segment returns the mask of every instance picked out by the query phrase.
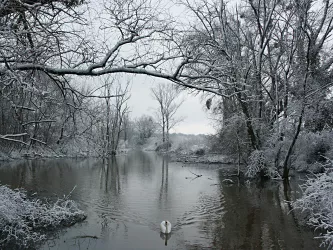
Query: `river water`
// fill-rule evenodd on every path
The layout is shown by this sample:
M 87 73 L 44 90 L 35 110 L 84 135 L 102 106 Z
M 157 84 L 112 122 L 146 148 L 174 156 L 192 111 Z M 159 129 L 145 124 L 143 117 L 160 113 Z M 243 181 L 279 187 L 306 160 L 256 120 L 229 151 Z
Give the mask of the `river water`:
M 71 196 L 88 215 L 87 220 L 72 227 L 52 233 L 52 238 L 43 245 L 41 249 L 165 249 L 319 249 L 320 242 L 314 239 L 314 233 L 300 224 L 294 212 L 290 212 L 290 206 L 286 201 L 299 196 L 296 180 L 287 189 L 282 183 L 272 181 L 264 183 L 243 183 L 234 178 L 234 184 L 229 184 L 224 181 L 235 167 L 228 165 L 213 165 L 170 163 L 167 158 L 151 153 L 133 152 L 126 156 L 118 156 L 111 160 L 91 159 L 78 159 L 36 160 L 6 163 L 0 163 L 0 183 L 8 185 L 13 188 L 21 187 L 27 189 L 30 193 L 37 192 L 39 196 L 51 199 L 70 193 L 74 186 L 76 187 Z M 172 224 L 172 233 L 167 237 L 159 233 L 159 225 L 162 220 L 169 220 Z M 196 179 L 194 174 L 203 175 Z

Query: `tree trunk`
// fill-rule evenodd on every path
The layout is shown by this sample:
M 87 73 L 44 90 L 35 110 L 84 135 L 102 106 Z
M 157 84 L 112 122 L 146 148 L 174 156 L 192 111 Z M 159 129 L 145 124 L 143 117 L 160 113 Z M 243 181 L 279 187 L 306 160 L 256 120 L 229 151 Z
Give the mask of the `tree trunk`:
M 241 97 L 241 94 L 238 92 L 237 94 L 238 100 L 242 109 L 244 116 L 245 114 L 246 121 L 247 131 L 251 141 L 252 148 L 255 150 L 256 150 L 259 148 L 258 141 L 253 128 L 250 114 L 247 106 L 244 102 Z
M 107 142 L 106 149 L 106 156 L 110 155 L 111 147 L 110 130 L 110 98 L 107 98 L 106 101 L 107 108 L 106 121 L 106 144 Z M 108 85 L 107 87 L 107 94 L 109 97 L 110 93 L 110 89 Z
M 166 139 L 167 147 L 167 151 L 169 151 L 169 132 L 170 128 L 169 123 L 169 119 L 167 116 L 166 121 Z
M 303 103 L 303 105 L 300 116 L 299 117 L 298 123 L 297 127 L 296 132 L 292 141 L 291 145 L 290 145 L 286 156 L 283 165 L 283 174 L 282 178 L 284 179 L 288 179 L 289 175 L 289 169 L 290 171 L 289 164 L 288 165 L 292 152 L 292 151 L 296 142 L 300 132 L 304 113 L 305 106 Z
M 162 140 L 164 144 L 166 139 L 165 136 L 165 119 L 163 113 L 162 116 L 163 114 L 162 123 Z

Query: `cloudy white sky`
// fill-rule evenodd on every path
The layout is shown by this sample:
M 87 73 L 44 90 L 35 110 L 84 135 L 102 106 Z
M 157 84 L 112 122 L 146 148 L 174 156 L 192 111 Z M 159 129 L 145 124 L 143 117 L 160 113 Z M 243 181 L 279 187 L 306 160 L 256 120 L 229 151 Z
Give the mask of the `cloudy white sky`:
M 191 94 L 184 92 L 182 95 L 185 100 L 181 107 L 179 109 L 176 115 L 178 117 L 185 117 L 184 120 L 173 129 L 172 132 L 188 134 L 210 134 L 214 133 L 213 123 L 211 119 L 208 118 L 208 114 L 205 109 L 203 104 L 200 101 L 200 96 L 195 96 Z M 150 91 L 151 87 L 156 85 L 160 82 L 163 82 L 163 80 L 145 76 L 135 76 L 132 81 L 131 90 L 131 97 L 129 103 L 131 114 L 132 119 L 140 116 L 144 114 L 154 116 L 154 109 L 158 108 L 158 104 L 152 97 Z

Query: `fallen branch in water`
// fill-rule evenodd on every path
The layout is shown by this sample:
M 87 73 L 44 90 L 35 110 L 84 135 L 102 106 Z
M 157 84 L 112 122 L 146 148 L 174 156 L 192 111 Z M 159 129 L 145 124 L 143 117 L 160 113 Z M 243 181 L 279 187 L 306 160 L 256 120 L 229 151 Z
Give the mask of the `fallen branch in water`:
M 200 175 L 196 174 L 189 170 L 189 172 L 196 176 L 196 178 L 202 177 L 202 175 Z
M 97 236 L 83 235 L 81 236 L 76 236 L 72 238 L 75 239 L 86 238 L 99 239 L 99 237 Z
M 189 177 L 185 177 L 185 179 L 191 179 L 191 181 L 192 181 L 198 178 L 202 177 L 202 175 L 196 174 L 189 170 L 189 172 L 193 174 L 194 175 L 196 176 L 193 178 Z

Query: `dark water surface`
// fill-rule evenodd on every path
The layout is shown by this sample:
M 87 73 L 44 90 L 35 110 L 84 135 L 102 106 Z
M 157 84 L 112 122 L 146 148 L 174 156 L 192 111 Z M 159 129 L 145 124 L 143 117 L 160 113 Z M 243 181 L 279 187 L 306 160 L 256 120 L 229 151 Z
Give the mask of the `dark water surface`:
M 318 249 L 319 242 L 313 239 L 314 235 L 311 230 L 300 226 L 294 213 L 289 213 L 290 207 L 285 201 L 298 195 L 297 183 L 293 182 L 290 189 L 286 189 L 281 182 L 270 182 L 263 184 L 250 184 L 240 183 L 234 178 L 235 184 L 230 185 L 223 182 L 233 166 L 193 164 L 183 166 L 179 163 L 168 163 L 167 159 L 152 153 L 134 152 L 127 156 L 118 156 L 114 159 L 106 161 L 95 159 L 75 160 L 71 159 L 51 160 L 40 160 L 6 163 L 0 163 L 0 182 L 13 188 L 22 187 L 31 192 L 38 192 L 38 196 L 52 198 L 67 194 L 76 186 L 71 196 L 88 215 L 87 220 L 70 228 L 54 233 L 54 239 L 47 241 L 42 249 L 173 249 Z M 172 234 L 166 239 L 159 233 L 159 223 L 166 219 L 172 223 Z M 195 175 L 190 172 L 202 175 L 200 178 L 192 179 Z M 97 236 L 97 239 L 90 236 Z

